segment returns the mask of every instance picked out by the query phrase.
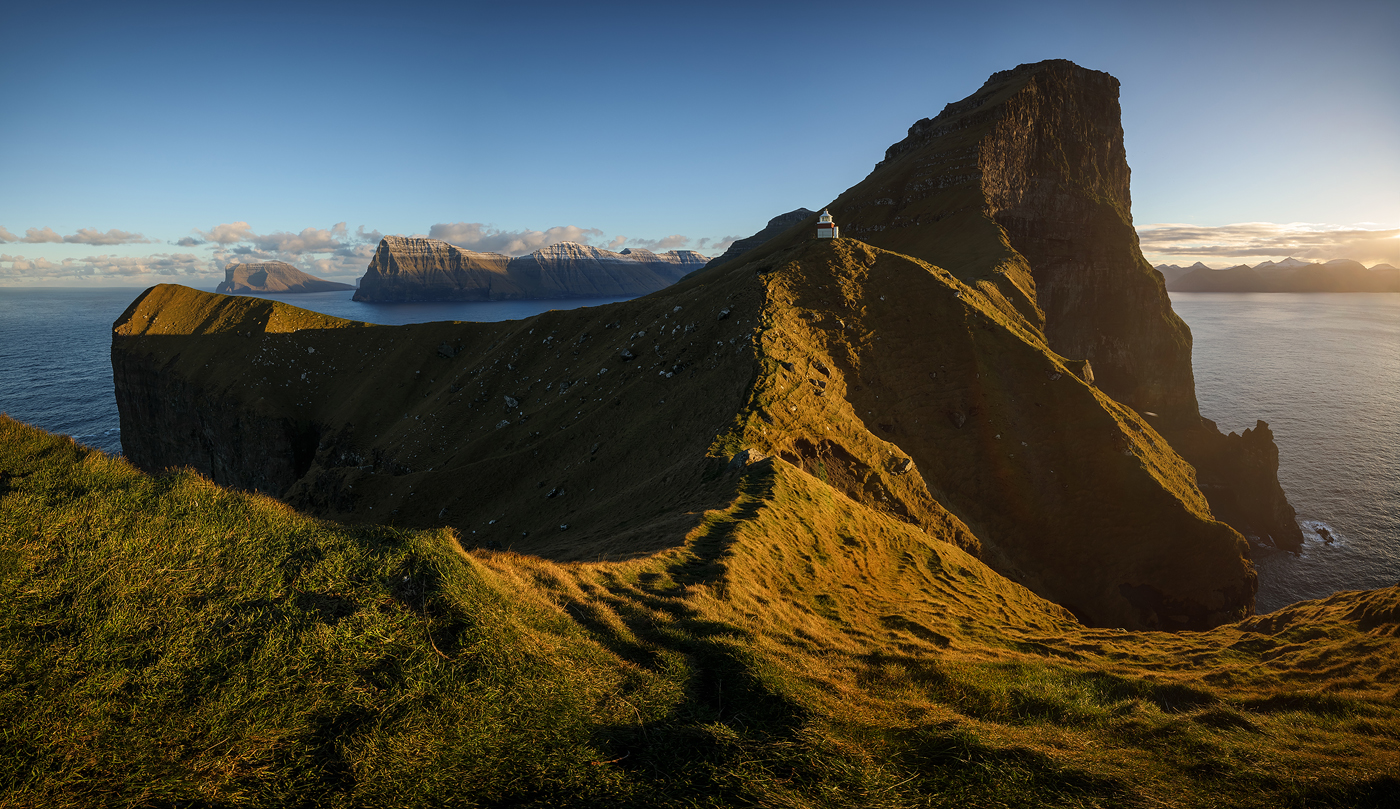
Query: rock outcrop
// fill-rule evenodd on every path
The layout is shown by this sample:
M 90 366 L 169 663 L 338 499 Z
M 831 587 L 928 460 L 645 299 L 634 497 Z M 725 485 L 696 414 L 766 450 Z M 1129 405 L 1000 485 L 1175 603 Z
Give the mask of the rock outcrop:
M 736 259 L 745 253 L 796 227 L 818 214 L 804 207 L 771 218 L 764 228 L 750 237 L 734 241 L 724 253 L 708 262 L 706 268 L 720 265 Z
M 373 302 L 446 301 L 474 301 L 638 296 L 662 289 L 704 265 L 707 259 L 696 251 L 670 251 L 661 255 L 643 249 L 630 249 L 617 253 L 577 243 L 562 242 L 521 257 L 468 251 L 436 239 L 385 236 L 360 282 L 354 300 Z
M 306 273 L 285 262 L 274 261 L 257 263 L 231 263 L 225 266 L 226 279 L 216 288 L 216 292 L 229 294 L 250 293 L 302 293 L 335 291 L 356 289 L 353 285 L 329 281 Z
M 113 359 L 126 455 L 145 469 L 190 463 L 222 483 L 265 490 L 301 508 L 335 519 L 455 526 L 464 540 L 560 559 L 621 559 L 680 547 L 708 509 L 734 502 L 737 470 L 753 457 L 804 472 L 819 495 L 765 506 L 801 513 L 846 498 L 978 555 L 998 573 L 1066 607 L 1089 625 L 1202 630 L 1252 612 L 1255 581 L 1245 537 L 1213 515 L 1203 467 L 1222 446 L 1231 472 L 1253 484 L 1270 461 L 1268 430 L 1253 430 L 1238 453 L 1196 414 L 1186 327 L 1172 313 L 1159 276 L 1135 252 L 1113 78 L 1054 61 L 997 75 L 980 94 L 917 126 L 868 179 L 830 205 L 848 239 L 816 241 L 812 232 L 790 228 L 740 256 L 640 299 L 503 323 L 441 323 L 399 327 L 301 321 L 295 311 L 159 286 L 146 292 L 114 326 Z M 380 266 L 431 267 L 434 279 L 505 276 L 494 265 L 424 239 L 382 248 Z M 278 478 L 225 461 L 238 446 L 283 455 Z M 1175 439 L 1168 426 L 1208 444 L 1205 450 Z M 1232 478 L 1239 503 L 1255 490 Z M 1177 448 L 1197 450 L 1195 468 Z

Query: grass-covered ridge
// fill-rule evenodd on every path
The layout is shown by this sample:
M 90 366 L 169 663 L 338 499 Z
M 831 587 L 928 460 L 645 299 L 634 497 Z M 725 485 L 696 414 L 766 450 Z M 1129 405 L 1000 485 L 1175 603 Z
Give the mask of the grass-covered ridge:
M 779 459 L 734 472 L 737 496 L 728 507 L 709 512 L 679 548 L 627 562 L 562 564 L 505 553 L 461 552 L 451 532 L 340 525 L 305 518 L 272 500 L 222 489 L 187 471 L 149 477 L 112 458 L 6 419 L 0 421 L 0 805 L 272 805 L 1271 806 L 1385 806 L 1400 791 L 1400 590 L 1347 593 L 1194 635 L 1083 629 L 1057 607 L 997 575 L 965 552 L 850 499 Z

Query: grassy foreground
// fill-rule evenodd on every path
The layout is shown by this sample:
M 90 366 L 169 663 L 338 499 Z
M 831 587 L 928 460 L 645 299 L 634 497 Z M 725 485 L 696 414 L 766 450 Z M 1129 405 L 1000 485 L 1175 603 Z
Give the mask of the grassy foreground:
M 781 460 L 736 472 L 732 505 L 698 516 L 683 548 L 632 562 L 564 565 L 506 553 L 461 552 L 452 532 L 341 525 L 309 519 L 270 499 L 224 490 L 187 471 L 148 477 L 119 460 L 0 417 L 0 806 L 526 805 L 721 806 L 1392 806 L 1400 793 L 1400 590 L 1336 595 L 1200 634 L 1086 630 L 1060 608 L 1005 580 L 965 552 L 850 500 Z

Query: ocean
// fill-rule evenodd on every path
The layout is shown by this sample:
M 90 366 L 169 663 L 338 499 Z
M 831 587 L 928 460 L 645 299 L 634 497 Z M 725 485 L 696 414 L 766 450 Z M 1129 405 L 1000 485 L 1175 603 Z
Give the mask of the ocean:
M 1400 295 L 1377 293 L 1335 294 L 1234 294 L 1172 293 L 1173 306 L 1194 332 L 1194 372 L 1201 412 L 1227 431 L 1243 431 L 1261 417 L 1271 425 L 1280 449 L 1280 480 L 1299 516 L 1306 540 L 1302 553 L 1257 551 L 1255 561 L 1260 573 L 1259 612 L 1266 612 L 1300 599 L 1323 597 L 1338 590 L 1375 588 L 1400 582 Z M 139 289 L 44 289 L 0 288 L 0 411 L 50 431 L 72 435 L 81 442 L 115 455 L 122 451 L 109 358 L 111 324 L 139 293 Z M 339 317 L 389 325 L 440 320 L 501 321 L 526 317 L 550 309 L 597 305 L 624 299 L 416 304 L 368 304 L 355 302 L 344 292 L 263 296 Z M 1331 534 L 1332 543 L 1324 542 L 1320 528 Z
M 1274 432 L 1280 455 L 1279 479 L 1299 519 L 1306 540 L 1301 554 L 1256 551 L 1255 560 L 1260 576 L 1258 611 L 1267 612 L 1297 600 L 1324 597 L 1339 590 L 1376 588 L 1400 583 L 1400 293 L 1170 293 L 1174 309 L 1189 325 L 1194 336 L 1193 365 L 1200 411 L 1225 431 L 1241 432 L 1263 418 Z M 1323 540 L 1319 527 L 1334 537 L 1330 544 Z

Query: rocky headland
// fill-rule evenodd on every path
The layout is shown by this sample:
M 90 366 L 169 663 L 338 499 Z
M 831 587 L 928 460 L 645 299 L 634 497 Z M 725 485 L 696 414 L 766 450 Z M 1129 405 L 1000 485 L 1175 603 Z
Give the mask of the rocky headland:
M 557 243 L 525 256 L 516 257 L 465 250 L 436 239 L 390 236 L 383 238 L 360 283 L 353 300 L 370 302 L 475 301 L 639 296 L 660 290 L 706 264 L 708 259 L 698 252 L 681 250 L 658 254 L 642 249 L 626 249 L 621 253 L 569 242 Z
M 1156 269 L 1167 279 L 1167 290 L 1177 292 L 1400 292 L 1400 270 L 1388 264 L 1378 264 L 1369 268 L 1356 261 L 1341 259 L 1320 263 L 1303 262 L 1290 258 L 1280 262 L 1265 262 L 1251 267 L 1243 264 L 1217 270 L 1198 262 L 1188 268 L 1160 264 Z
M 500 324 L 445 323 L 381 328 L 327 320 L 291 330 L 297 315 L 171 287 L 152 288 L 114 325 L 113 360 L 127 456 L 146 469 L 188 464 L 226 484 L 265 491 L 309 511 L 342 520 L 456 526 L 466 542 L 558 559 L 627 559 L 679 546 L 699 513 L 734 498 L 727 470 L 766 456 L 808 474 L 822 488 L 977 555 L 1000 574 L 1069 609 L 1089 625 L 1200 630 L 1251 614 L 1255 580 L 1242 531 L 1286 546 L 1298 530 L 1276 478 L 1276 452 L 1266 426 L 1233 441 L 1200 416 L 1194 399 L 1188 329 L 1172 312 L 1160 277 L 1141 257 L 1132 228 L 1115 79 L 1057 60 L 996 74 L 978 93 L 915 125 L 866 179 L 830 204 L 847 239 L 819 243 L 806 231 L 789 229 L 735 258 L 639 300 Z M 439 241 L 386 239 L 360 290 L 384 267 L 436 267 L 424 279 L 504 274 Z
M 356 289 L 353 285 L 329 281 L 306 273 L 285 262 L 273 261 L 256 263 L 231 263 L 225 266 L 226 279 L 215 290 L 219 293 L 230 294 L 253 293 L 302 293 L 335 291 Z

